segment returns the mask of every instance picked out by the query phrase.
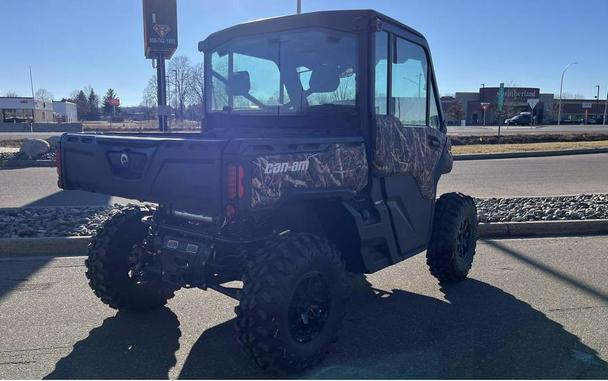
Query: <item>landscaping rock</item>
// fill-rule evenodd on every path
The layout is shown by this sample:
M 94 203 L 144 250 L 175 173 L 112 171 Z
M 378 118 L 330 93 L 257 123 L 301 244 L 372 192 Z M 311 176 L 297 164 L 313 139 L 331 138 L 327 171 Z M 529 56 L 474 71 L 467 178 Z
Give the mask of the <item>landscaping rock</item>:
M 40 139 L 25 139 L 21 147 L 20 152 L 24 154 L 31 159 L 36 159 L 50 151 L 50 146 L 48 142 L 44 140 Z
M 608 194 L 593 194 L 591 195 L 559 196 L 551 197 L 527 197 L 499 199 L 495 198 L 475 200 L 478 208 L 478 219 L 481 223 L 504 222 L 542 221 L 565 220 L 608 219 Z
M 608 219 L 608 194 L 593 194 L 589 195 L 542 197 L 534 197 L 475 199 L 478 212 L 479 223 L 571 220 L 602 219 Z M 24 208 L 0 211 L 0 238 L 30 237 L 35 236 L 43 237 L 87 236 L 91 235 L 110 217 L 125 207 L 117 204 L 109 207 L 60 207 Z

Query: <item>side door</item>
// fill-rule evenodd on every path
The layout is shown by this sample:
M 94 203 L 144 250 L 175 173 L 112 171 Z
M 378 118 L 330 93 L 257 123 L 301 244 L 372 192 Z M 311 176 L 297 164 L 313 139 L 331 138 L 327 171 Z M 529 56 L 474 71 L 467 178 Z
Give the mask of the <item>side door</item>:
M 439 162 L 447 141 L 441 119 L 441 113 L 427 49 L 422 45 L 395 33 L 383 31 L 375 33 L 375 75 L 374 92 L 375 114 L 373 123 L 375 144 L 372 173 L 381 178 L 385 201 L 390 213 L 394 232 L 402 257 L 406 257 L 426 249 L 431 230 L 437 183 L 439 176 L 437 172 Z

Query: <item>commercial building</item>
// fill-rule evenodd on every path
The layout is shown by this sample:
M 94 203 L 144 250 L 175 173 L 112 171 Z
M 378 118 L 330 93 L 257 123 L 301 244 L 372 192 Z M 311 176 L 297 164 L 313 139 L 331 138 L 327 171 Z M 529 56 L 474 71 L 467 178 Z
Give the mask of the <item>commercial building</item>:
M 48 101 L 37 99 L 33 102 L 32 97 L 0 97 L 0 122 L 9 123 L 46 123 L 61 122 L 72 123 L 78 121 L 77 109 L 76 104 L 70 102 Z
M 541 93 L 540 88 L 516 87 L 504 87 L 504 104 L 503 111 L 499 113 L 498 100 L 499 87 L 481 87 L 478 92 L 458 92 L 453 96 L 441 98 L 442 105 L 446 120 L 449 125 L 461 125 L 463 120 L 467 125 L 483 125 L 485 120 L 485 124 L 494 125 L 522 112 L 532 112 L 527 100 L 539 99 L 533 111 L 533 116 L 536 124 L 548 124 L 557 123 L 559 98 L 551 93 Z M 605 100 L 566 99 L 562 100 L 561 123 L 586 123 L 593 124 L 602 122 Z
M 31 122 L 40 123 L 54 122 L 53 109 L 53 104 L 50 102 L 38 99 L 34 100 L 30 97 L 0 97 L 0 121 L 7 123 L 27 123 Z
M 77 108 L 76 104 L 71 102 L 63 101 L 64 102 L 57 101 L 53 101 L 52 105 L 56 120 L 59 122 L 73 123 L 78 121 Z

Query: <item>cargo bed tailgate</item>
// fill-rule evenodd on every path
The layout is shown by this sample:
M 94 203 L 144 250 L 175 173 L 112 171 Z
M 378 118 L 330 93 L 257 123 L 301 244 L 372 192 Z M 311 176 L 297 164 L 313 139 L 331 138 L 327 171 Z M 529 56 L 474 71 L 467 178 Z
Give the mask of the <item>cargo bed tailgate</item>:
M 79 134 L 64 134 L 61 140 L 61 166 L 62 188 L 67 189 L 77 189 L 169 205 L 179 208 L 207 213 L 215 216 L 221 213 L 221 154 L 227 140 L 210 139 L 116 136 L 85 135 Z

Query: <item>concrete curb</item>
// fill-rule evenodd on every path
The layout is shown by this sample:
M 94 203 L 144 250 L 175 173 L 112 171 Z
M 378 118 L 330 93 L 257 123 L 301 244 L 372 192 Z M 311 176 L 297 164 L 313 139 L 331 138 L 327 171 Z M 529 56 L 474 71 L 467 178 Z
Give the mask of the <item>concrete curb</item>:
M 608 220 L 602 219 L 596 219 L 592 220 L 545 221 L 517 222 L 495 223 L 478 224 L 478 230 L 480 238 L 514 238 L 537 237 L 580 235 L 603 234 L 608 234 Z
M 57 163 L 53 160 L 0 160 L 0 169 L 4 168 L 5 169 L 25 168 L 34 167 L 55 167 Z
M 454 161 L 473 160 L 500 159 L 514 158 L 537 157 L 556 156 L 589 154 L 608 153 L 608 148 L 598 148 L 596 149 L 579 149 L 565 150 L 543 151 L 517 152 L 494 153 L 482 154 L 469 154 L 453 155 Z
M 496 223 L 478 224 L 479 238 L 517 238 L 562 236 L 579 235 L 608 234 L 608 220 L 572 220 L 570 221 L 544 221 Z M 83 256 L 87 254 L 87 250 L 91 237 L 86 235 L 77 237 L 18 238 L 0 239 L 0 257 L 49 256 Z

